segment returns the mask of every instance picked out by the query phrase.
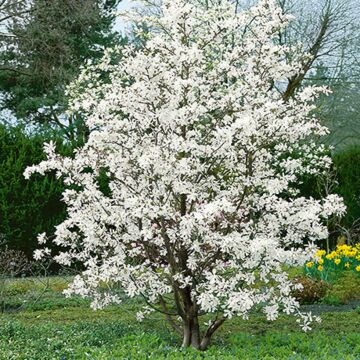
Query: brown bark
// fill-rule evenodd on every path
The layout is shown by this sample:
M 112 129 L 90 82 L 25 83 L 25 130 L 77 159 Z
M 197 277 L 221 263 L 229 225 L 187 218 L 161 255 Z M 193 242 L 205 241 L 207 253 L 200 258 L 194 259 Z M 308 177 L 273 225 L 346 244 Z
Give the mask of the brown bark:
M 187 347 L 191 346 L 195 348 L 196 349 L 201 350 L 200 347 L 200 331 L 197 317 L 191 317 L 184 320 L 183 329 L 183 341 L 182 345 L 183 347 Z
M 215 319 L 203 334 L 201 334 L 199 322 L 199 311 L 196 303 L 192 300 L 191 295 L 190 289 L 184 289 L 183 295 L 184 307 L 185 311 L 183 319 L 183 340 L 182 347 L 188 347 L 190 346 L 198 350 L 203 351 L 207 349 L 210 343 L 212 336 L 219 327 L 225 322 L 226 318 L 222 317 L 218 319 Z
M 321 24 L 319 32 L 308 52 L 310 56 L 308 60 L 303 62 L 302 67 L 299 73 L 290 78 L 286 90 L 283 95 L 284 102 L 286 102 L 294 95 L 296 91 L 301 85 L 306 75 L 311 68 L 316 59 L 319 57 L 319 53 L 322 48 L 326 42 L 326 38 L 328 35 L 329 30 L 332 24 L 333 17 L 332 8 L 329 6 L 321 20 Z
M 183 322 L 183 338 L 182 347 L 192 347 L 196 349 L 201 351 L 205 351 L 208 347 L 210 345 L 211 339 L 216 330 L 223 324 L 226 319 L 223 317 L 214 321 L 205 332 L 202 337 L 201 334 L 197 314 L 193 314 L 192 316 L 186 318 Z

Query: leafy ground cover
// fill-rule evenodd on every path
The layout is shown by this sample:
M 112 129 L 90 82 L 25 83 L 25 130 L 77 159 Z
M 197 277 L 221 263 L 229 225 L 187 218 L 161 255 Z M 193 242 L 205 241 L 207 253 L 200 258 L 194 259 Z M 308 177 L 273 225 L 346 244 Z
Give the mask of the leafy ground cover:
M 66 285 L 66 279 L 53 278 L 44 291 L 43 282 L 39 282 L 35 279 L 19 280 L 13 282 L 10 287 L 11 295 L 8 300 L 12 310 L 0 316 L 0 359 L 63 359 L 221 359 L 360 359 L 360 335 L 358 328 L 360 321 L 360 309 L 336 312 L 329 311 L 322 314 L 322 323 L 314 325 L 313 331 L 304 334 L 300 329 L 293 318 L 283 316 L 274 322 L 268 322 L 261 315 L 253 314 L 248 321 L 236 319 L 227 322 L 214 339 L 212 346 L 205 353 L 179 349 L 179 339 L 167 328 L 160 315 L 153 314 L 141 323 L 136 322 L 136 312 L 140 307 L 140 301 L 125 301 L 123 305 L 92 312 L 87 301 L 78 298 L 66 299 L 61 295 L 61 291 Z M 43 292 L 41 298 L 35 302 L 29 300 L 29 291 L 33 294 Z M 22 307 L 17 311 L 13 310 L 22 302 Z

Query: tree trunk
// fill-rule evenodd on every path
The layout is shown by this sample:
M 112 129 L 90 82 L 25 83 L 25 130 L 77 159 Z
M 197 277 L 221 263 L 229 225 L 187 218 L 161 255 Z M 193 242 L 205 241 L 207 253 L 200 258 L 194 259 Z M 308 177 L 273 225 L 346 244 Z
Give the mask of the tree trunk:
M 187 347 L 191 346 L 198 350 L 203 351 L 207 349 L 210 343 L 212 336 L 215 332 L 225 321 L 227 317 L 223 317 L 215 320 L 212 323 L 204 333 L 202 338 L 201 335 L 198 319 L 198 315 L 196 314 L 189 317 L 183 321 L 183 340 L 182 347 Z
M 197 316 L 193 316 L 183 321 L 183 341 L 182 345 L 183 347 L 187 347 L 191 346 L 201 351 L 200 346 L 200 331 Z

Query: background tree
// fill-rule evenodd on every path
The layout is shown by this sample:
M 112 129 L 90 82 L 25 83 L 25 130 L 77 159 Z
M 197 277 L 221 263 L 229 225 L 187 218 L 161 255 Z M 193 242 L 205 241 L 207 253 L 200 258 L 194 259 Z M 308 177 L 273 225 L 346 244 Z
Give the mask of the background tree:
M 64 115 L 67 108 L 67 97 L 65 91 L 66 86 L 76 78 L 82 65 L 88 61 L 97 61 L 103 54 L 104 48 L 113 46 L 121 42 L 120 35 L 113 31 L 114 12 L 120 0 L 86 0 L 82 1 L 64 0 L 33 0 L 28 10 L 15 12 L 9 0 L 9 5 L 2 8 L 3 17 L 8 17 L 6 24 L 6 32 L 2 34 L 0 38 L 3 50 L 0 55 L 0 88 L 3 92 L 2 109 L 10 109 L 18 119 L 22 119 L 27 123 L 45 124 L 61 128 L 65 136 L 72 141 L 83 141 L 86 131 L 83 127 L 83 122 L 80 114 Z
M 0 26 L 2 30 L 2 35 L 9 35 L 6 31 L 6 25 L 10 19 L 17 17 L 20 17 L 28 13 L 30 8 L 29 3 L 25 1 L 11 0 L 1 0 L 0 3 Z
M 73 159 L 58 156 L 53 143 L 46 144 L 47 160 L 26 170 L 26 175 L 55 169 L 71 188 L 64 192 L 64 200 L 68 206 L 68 217 L 56 230 L 55 243 L 66 248 L 54 258 L 61 264 L 84 263 L 85 271 L 75 278 L 69 292 L 91 297 L 95 308 L 122 301 L 115 287 L 120 286 L 128 296 L 142 295 L 147 305 L 145 312 L 156 310 L 162 312 L 173 327 L 183 338 L 183 345 L 205 350 L 213 334 L 229 317 L 240 316 L 246 319 L 252 308 L 261 308 L 269 320 L 276 319 L 280 311 L 303 317 L 303 330 L 309 330 L 312 316 L 299 313 L 299 303 L 290 295 L 294 285 L 283 270 L 283 264 L 302 265 L 308 256 L 303 242 L 310 242 L 308 250 L 312 250 L 312 241 L 327 238 L 326 218 L 344 211 L 341 199 L 334 194 L 318 200 L 299 196 L 296 182 L 306 174 L 321 174 L 332 163 L 315 140 L 326 131 L 311 114 L 314 109 L 312 102 L 323 89 L 311 87 L 301 89 L 286 101 L 273 85 L 295 76 L 302 71 L 302 60 L 290 55 L 297 49 L 278 43 L 278 32 L 286 28 L 288 18 L 272 0 L 262 0 L 248 11 L 235 12 L 235 6 L 230 1 L 164 0 L 158 16 L 139 17 L 139 36 L 144 35 L 147 40 L 142 48 L 126 46 L 120 64 L 112 64 L 108 55 L 97 68 L 108 71 L 110 83 L 90 82 L 73 105 L 88 114 L 86 123 L 91 131 L 87 143 L 75 153 Z M 109 180 L 107 193 L 99 187 L 99 175 L 105 171 Z M 50 251 L 46 248 L 35 253 L 37 258 Z M 200 318 L 205 314 L 211 315 L 205 324 Z M 43 233 L 39 238 L 42 245 L 47 240 Z M 84 71 L 81 76 L 83 82 L 88 72 Z
M 330 129 L 329 135 L 324 139 L 327 143 L 335 146 L 337 150 L 345 149 L 349 144 L 356 144 L 356 135 L 360 130 L 360 119 L 356 110 L 358 102 L 360 87 L 359 79 L 360 69 L 358 60 L 360 52 L 360 27 L 358 19 L 360 15 L 359 8 L 357 1 L 330 0 L 323 0 L 318 2 L 285 0 L 279 0 L 285 14 L 292 12 L 298 17 L 292 25 L 289 32 L 281 34 L 282 41 L 293 43 L 300 41 L 305 44 L 304 50 L 310 55 L 303 64 L 303 71 L 295 78 L 289 79 L 284 95 L 286 98 L 292 95 L 303 82 L 327 86 L 332 89 L 333 93 L 330 97 L 321 97 L 318 102 L 318 113 L 322 120 Z

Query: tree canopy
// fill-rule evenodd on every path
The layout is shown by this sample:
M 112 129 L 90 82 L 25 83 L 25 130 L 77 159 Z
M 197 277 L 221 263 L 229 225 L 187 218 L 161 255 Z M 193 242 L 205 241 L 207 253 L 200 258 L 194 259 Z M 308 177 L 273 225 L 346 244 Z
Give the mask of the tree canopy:
M 46 145 L 47 160 L 27 169 L 25 175 L 55 170 L 70 188 L 63 193 L 69 216 L 56 230 L 55 243 L 65 248 L 54 258 L 61 264 L 84 263 L 85 270 L 74 281 L 68 292 L 92 298 L 95 308 L 122 301 L 116 288 L 121 287 L 129 297 L 142 296 L 147 304 L 138 317 L 140 321 L 150 311 L 159 310 L 183 337 L 183 345 L 205 350 L 214 332 L 229 318 L 239 315 L 246 319 L 253 308 L 261 308 L 269 320 L 275 320 L 281 311 L 301 317 L 303 330 L 309 330 L 313 316 L 301 313 L 291 292 L 295 287 L 282 266 L 304 264 L 315 241 L 329 236 L 325 221 L 334 214 L 343 214 L 344 207 L 339 196 L 329 194 L 322 199 L 301 196 L 297 190 L 299 178 L 307 174 L 319 174 L 329 168 L 331 161 L 316 140 L 327 131 L 312 114 L 316 97 L 327 89 L 310 86 L 301 88 L 287 99 L 279 84 L 300 74 L 304 60 L 292 46 L 278 43 L 278 32 L 286 28 L 289 18 L 273 0 L 262 0 L 247 10 L 238 11 L 232 1 L 164 0 L 158 15 L 135 16 L 137 36 L 145 38 L 142 47 L 124 46 L 121 63 L 112 63 L 109 51 L 101 63 L 83 71 L 80 78 L 88 84 L 72 101 L 74 111 L 83 110 L 90 133 L 87 142 L 72 158 L 58 156 L 54 142 Z M 96 69 L 108 72 L 108 82 L 97 82 L 92 76 Z M 99 177 L 102 172 L 107 174 L 109 191 L 104 192 L 99 185 Z M 36 252 L 36 258 L 52 253 L 46 247 Z M 46 234 L 41 234 L 38 241 L 44 245 L 48 240 Z M 201 320 L 206 313 L 211 319 L 205 323 Z

